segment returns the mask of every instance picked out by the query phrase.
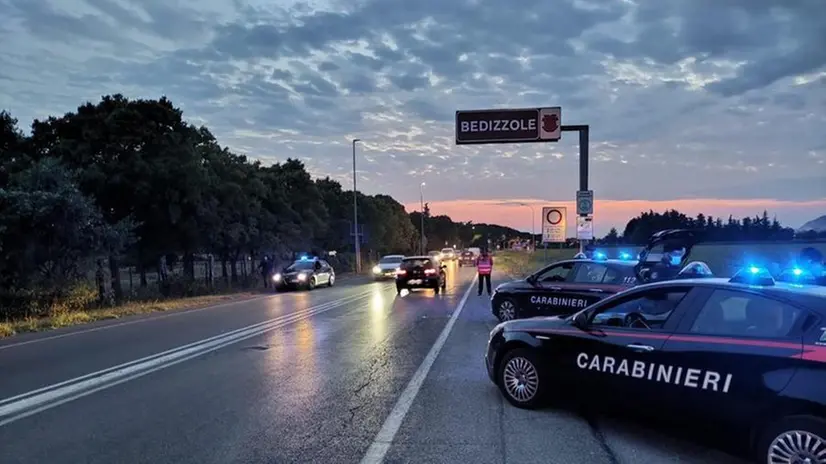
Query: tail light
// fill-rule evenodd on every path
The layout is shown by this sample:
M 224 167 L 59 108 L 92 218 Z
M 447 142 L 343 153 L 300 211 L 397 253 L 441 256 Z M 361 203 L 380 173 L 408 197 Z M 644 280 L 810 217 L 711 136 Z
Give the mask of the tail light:
M 425 274 L 430 275 L 436 274 L 436 270 L 434 269 L 426 269 L 425 272 Z
M 401 276 L 406 275 L 407 271 L 403 269 L 399 269 L 396 271 L 396 275 L 399 276 Z

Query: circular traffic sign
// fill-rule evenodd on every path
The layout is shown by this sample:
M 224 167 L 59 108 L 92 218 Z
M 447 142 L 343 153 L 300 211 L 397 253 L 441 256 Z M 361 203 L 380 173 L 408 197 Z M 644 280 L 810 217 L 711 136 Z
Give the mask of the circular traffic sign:
M 580 198 L 578 204 L 578 209 L 581 211 L 586 212 L 590 212 L 592 209 L 592 202 L 590 199 L 586 198 Z
M 556 209 L 550 209 L 546 215 L 546 219 L 549 224 L 554 225 L 560 224 L 563 219 L 562 212 Z

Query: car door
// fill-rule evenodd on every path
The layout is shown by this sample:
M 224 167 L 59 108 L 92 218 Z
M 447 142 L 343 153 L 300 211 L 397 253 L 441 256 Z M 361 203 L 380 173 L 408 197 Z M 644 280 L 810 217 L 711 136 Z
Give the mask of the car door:
M 762 406 L 773 404 L 790 381 L 800 361 L 794 358 L 803 351 L 803 326 L 808 317 L 807 311 L 788 302 L 764 295 L 754 290 L 735 288 L 717 288 L 707 287 L 693 309 L 692 314 L 684 319 L 672 338 L 667 341 L 663 349 L 667 354 L 671 364 L 682 370 L 684 375 L 669 382 L 670 400 L 681 409 L 680 413 L 696 419 L 726 423 L 758 420 Z
M 331 281 L 332 277 L 334 274 L 334 272 L 332 268 L 329 263 L 325 261 L 321 261 L 322 269 L 323 274 L 324 272 L 325 278 L 325 283 L 329 283 Z
M 571 332 L 574 336 L 566 337 L 565 356 L 558 357 L 567 365 L 561 367 L 576 383 L 575 388 L 592 396 L 595 402 L 640 410 L 657 410 L 663 402 L 660 380 L 668 371 L 668 362 L 662 349 L 667 338 L 675 330 L 686 311 L 688 301 L 693 298 L 691 286 L 677 286 L 632 291 L 606 300 L 587 310 L 588 317 L 584 325 Z
M 570 314 L 576 310 L 569 307 L 573 304 L 561 298 L 563 285 L 572 278 L 576 262 L 568 261 L 548 266 L 526 279 L 528 286 L 520 292 L 517 298 L 521 313 L 523 317 L 530 317 L 544 315 Z
M 616 293 L 622 288 L 620 279 L 617 272 L 604 263 L 592 262 L 578 262 L 573 271 L 573 277 L 567 282 L 562 285 L 562 294 L 576 301 L 584 301 L 586 306 L 597 302 L 612 294 Z M 611 283 L 618 281 L 616 285 Z

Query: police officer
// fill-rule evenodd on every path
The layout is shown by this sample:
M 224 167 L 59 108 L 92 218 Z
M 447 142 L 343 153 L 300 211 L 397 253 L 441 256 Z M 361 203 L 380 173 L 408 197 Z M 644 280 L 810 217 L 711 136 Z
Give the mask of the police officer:
M 477 260 L 476 264 L 478 275 L 478 295 L 481 296 L 483 289 L 483 282 L 489 296 L 491 293 L 491 276 L 493 265 L 493 259 L 489 254 L 488 250 L 486 248 L 482 250 L 481 254 Z

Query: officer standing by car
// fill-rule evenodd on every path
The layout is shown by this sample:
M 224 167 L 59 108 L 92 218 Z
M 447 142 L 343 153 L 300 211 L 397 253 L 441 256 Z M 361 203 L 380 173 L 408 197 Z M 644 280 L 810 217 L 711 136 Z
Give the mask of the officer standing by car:
M 484 249 L 478 259 L 476 263 L 479 281 L 478 286 L 478 295 L 481 297 L 484 283 L 488 295 L 491 295 L 491 276 L 493 265 L 493 259 L 490 255 L 487 249 Z

